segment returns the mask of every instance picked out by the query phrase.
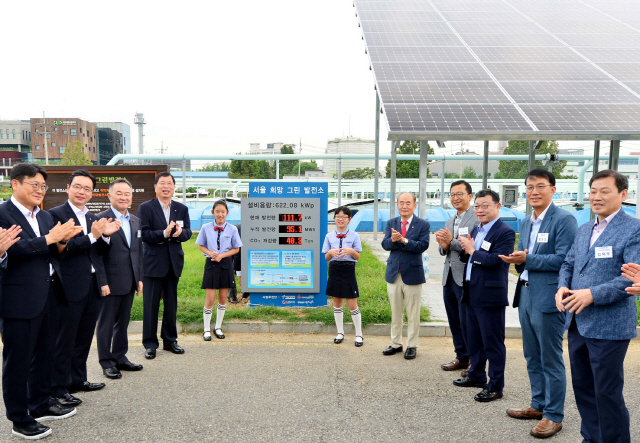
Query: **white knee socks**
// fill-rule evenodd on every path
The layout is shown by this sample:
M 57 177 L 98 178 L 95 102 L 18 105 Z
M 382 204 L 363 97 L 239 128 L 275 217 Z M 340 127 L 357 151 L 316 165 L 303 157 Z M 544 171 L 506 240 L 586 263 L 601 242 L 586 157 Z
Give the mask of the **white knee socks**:
M 344 336 L 343 321 L 343 309 L 334 307 L 334 316 L 338 334 L 343 334 Z
M 203 310 L 204 331 L 205 332 L 210 332 L 210 326 L 212 314 L 212 309 L 207 309 L 205 306 Z
M 352 319 L 355 329 L 355 335 L 361 337 L 362 337 L 361 316 L 361 314 L 359 308 L 354 309 L 356 310 L 350 311 Z
M 221 326 L 224 316 L 226 308 L 226 305 L 217 304 L 216 318 L 215 329 L 217 329 L 221 328 Z

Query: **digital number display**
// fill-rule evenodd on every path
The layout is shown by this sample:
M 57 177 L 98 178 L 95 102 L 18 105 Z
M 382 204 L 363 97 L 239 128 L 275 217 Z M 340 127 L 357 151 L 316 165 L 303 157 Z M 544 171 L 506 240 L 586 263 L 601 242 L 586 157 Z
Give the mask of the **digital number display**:
M 301 222 L 302 220 L 302 214 L 279 214 L 279 221 L 282 222 Z
M 279 244 L 282 245 L 302 245 L 302 237 L 279 237 Z
M 302 233 L 302 226 L 300 225 L 280 225 L 279 228 L 279 233 L 293 234 L 296 233 Z

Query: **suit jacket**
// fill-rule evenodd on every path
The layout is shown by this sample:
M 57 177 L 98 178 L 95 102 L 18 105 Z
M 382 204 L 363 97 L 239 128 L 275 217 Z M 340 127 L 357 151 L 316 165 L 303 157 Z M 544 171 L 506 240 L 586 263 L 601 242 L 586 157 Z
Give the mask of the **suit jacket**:
M 164 231 L 168 226 L 159 200 L 155 198 L 141 204 L 138 209 L 138 216 L 141 224 L 144 256 L 144 276 L 160 278 L 166 276 L 171 266 L 176 276 L 180 278 L 184 263 L 184 254 L 181 243 L 189 240 L 192 235 L 188 210 L 186 206 L 176 201 L 171 201 L 170 214 L 170 221 L 184 221 L 181 235 L 177 237 L 171 237 L 175 231 L 175 227 L 168 238 L 164 238 Z
M 107 284 L 105 271 L 99 256 L 105 253 L 111 247 L 100 237 L 92 244 L 88 235 L 91 231 L 91 226 L 98 218 L 88 211 L 85 217 L 87 226 L 87 234 L 81 233 L 70 239 L 62 256 L 61 264 L 62 278 L 66 296 L 69 302 L 78 302 L 83 300 L 88 294 L 92 278 L 91 267 L 95 268 L 98 287 L 94 294 L 96 298 L 101 298 L 101 287 Z M 61 205 L 48 210 L 55 222 L 65 223 L 72 218 L 76 226 L 80 226 L 80 222 L 68 201 Z
M 472 266 L 471 279 L 469 283 L 469 290 L 463 292 L 463 301 L 473 306 L 484 307 L 497 307 L 508 306 L 508 276 L 509 264 L 500 259 L 498 255 L 508 255 L 514 251 L 515 241 L 515 231 L 498 218 L 485 237 L 484 241 L 489 242 L 490 246 L 488 250 L 477 250 L 470 256 L 462 251 L 459 258 L 466 263 L 464 274 L 465 276 L 467 267 Z M 471 233 L 471 237 L 475 239 L 478 231 L 477 225 Z
M 111 295 L 126 295 L 130 293 L 133 288 L 138 288 L 138 282 L 143 281 L 143 261 L 142 240 L 140 226 L 140 219 L 129 213 L 130 219 L 129 223 L 131 235 L 131 246 L 127 243 L 124 231 L 120 229 L 114 234 L 110 238 L 111 247 L 107 253 L 102 256 L 105 272 Z M 110 208 L 96 215 L 99 218 L 107 218 L 117 219 L 117 215 Z
M 579 228 L 572 246 L 561 267 L 557 287 L 567 287 L 574 290 L 590 288 L 594 302 L 576 316 L 576 324 L 581 335 L 588 338 L 615 340 L 624 340 L 636 337 L 637 310 L 635 297 L 623 290 L 633 284 L 621 275 L 621 266 L 629 262 L 640 263 L 640 220 L 628 215 L 621 209 L 590 248 L 589 245 L 593 226 L 593 222 L 586 223 Z M 595 258 L 595 248 L 612 246 L 612 258 Z M 569 328 L 574 315 L 567 310 L 565 327 Z
M 40 314 L 44 308 L 49 293 L 50 279 L 50 263 L 59 279 L 61 275 L 58 250 L 56 244 L 48 245 L 44 236 L 54 227 L 53 217 L 45 211 L 39 211 L 36 216 L 41 236 L 37 237 L 27 220 L 17 207 L 10 200 L 0 205 L 0 227 L 7 229 L 14 225 L 19 225 L 23 231 L 17 236 L 21 239 L 9 248 L 7 267 L 0 272 L 0 283 L 2 290 L 0 297 L 0 317 L 7 318 L 30 319 L 34 318 Z M 66 306 L 66 300 L 63 289 L 58 280 L 55 278 L 56 292 L 59 302 Z
M 413 285 L 425 283 L 424 271 L 422 253 L 428 249 L 430 238 L 430 224 L 425 220 L 414 215 L 411 223 L 407 228 L 407 232 L 405 237 L 409 242 L 405 245 L 401 242 L 393 242 L 391 239 L 392 228 L 399 232 L 402 232 L 401 217 L 395 217 L 387 222 L 385 230 L 385 236 L 382 242 L 382 247 L 386 250 L 390 252 L 387 263 L 385 278 L 387 282 L 391 283 L 395 282 L 398 272 L 400 271 L 403 282 L 408 285 Z
M 446 284 L 450 268 L 454 282 L 459 286 L 463 286 L 465 264 L 460 259 L 459 253 L 463 250 L 458 238 L 454 238 L 451 242 L 449 247 L 446 252 L 439 245 L 439 251 L 441 255 L 446 256 L 444 265 L 442 285 Z M 459 229 L 464 227 L 468 228 L 469 235 L 478 223 L 473 207 L 465 212 L 459 224 Z M 454 231 L 454 216 L 446 221 L 445 226 L 453 235 Z
M 524 263 L 515 266 L 520 275 L 527 269 L 529 286 L 533 307 L 541 312 L 550 313 L 558 312 L 555 301 L 555 295 L 557 291 L 558 275 L 564 259 L 572 245 L 577 229 L 577 221 L 569 212 L 559 208 L 551 203 L 537 233 L 548 233 L 548 243 L 538 243 L 537 238 L 533 247 L 527 255 Z M 518 250 L 523 251 L 529 248 L 529 240 L 532 224 L 530 215 L 521 222 Z M 513 305 L 514 309 L 519 306 L 520 293 L 522 285 L 519 283 L 516 288 Z

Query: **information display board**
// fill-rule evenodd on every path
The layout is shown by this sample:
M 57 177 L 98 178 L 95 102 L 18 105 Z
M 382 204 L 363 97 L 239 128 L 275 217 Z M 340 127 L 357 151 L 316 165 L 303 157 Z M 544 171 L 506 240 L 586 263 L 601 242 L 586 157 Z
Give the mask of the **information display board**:
M 242 198 L 241 214 L 243 247 L 241 256 L 243 289 L 251 293 L 251 306 L 265 305 L 293 307 L 325 306 L 327 302 L 326 290 L 327 264 L 321 251 L 323 242 L 327 232 L 327 183 L 273 182 L 250 182 L 249 198 Z

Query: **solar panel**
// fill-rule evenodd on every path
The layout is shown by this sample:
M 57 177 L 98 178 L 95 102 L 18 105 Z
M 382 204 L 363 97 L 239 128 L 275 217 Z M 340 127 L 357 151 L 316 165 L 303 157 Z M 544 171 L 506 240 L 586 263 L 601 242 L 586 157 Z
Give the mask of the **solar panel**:
M 429 139 L 454 140 L 460 137 L 482 139 L 540 138 L 593 139 L 595 135 L 612 134 L 619 138 L 640 138 L 640 2 L 616 0 L 354 0 L 356 9 L 392 140 Z

